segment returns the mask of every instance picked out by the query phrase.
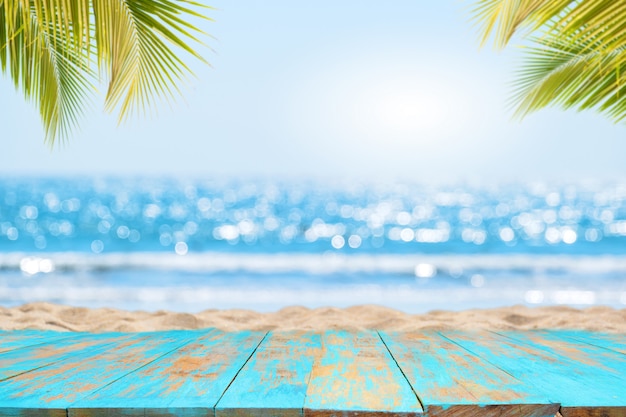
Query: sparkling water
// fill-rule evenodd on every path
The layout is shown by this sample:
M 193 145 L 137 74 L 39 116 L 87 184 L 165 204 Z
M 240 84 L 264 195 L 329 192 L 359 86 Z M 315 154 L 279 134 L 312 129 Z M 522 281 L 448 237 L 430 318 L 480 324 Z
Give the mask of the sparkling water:
M 381 304 L 411 312 L 518 304 L 587 306 L 597 304 L 623 308 L 626 304 L 626 183 L 547 184 L 542 183 L 483 186 L 466 185 L 431 187 L 411 183 L 300 182 L 201 180 L 180 180 L 169 178 L 5 178 L 0 180 L 0 304 L 9 306 L 33 301 L 49 301 L 76 305 L 196 311 L 208 308 L 248 308 L 270 311 L 293 303 L 312 307 L 324 305 L 345 306 L 368 303 Z

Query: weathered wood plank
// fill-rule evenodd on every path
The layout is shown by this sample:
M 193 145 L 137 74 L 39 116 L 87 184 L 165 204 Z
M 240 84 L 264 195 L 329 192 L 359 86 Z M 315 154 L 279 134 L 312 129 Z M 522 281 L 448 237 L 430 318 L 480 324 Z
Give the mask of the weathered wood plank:
M 626 355 L 626 334 L 616 334 L 597 332 L 574 331 L 570 330 L 560 330 L 556 332 L 559 336 L 569 338 L 594 345 L 600 347 L 618 352 L 622 354 Z
M 328 331 L 322 335 L 300 332 L 269 334 L 259 346 L 263 333 L 222 333 L 218 331 L 166 332 L 135 334 L 76 334 L 32 331 L 0 332 L 0 346 L 13 346 L 0 355 L 0 416 L 107 417 L 167 416 L 204 417 L 220 416 L 291 417 L 306 415 L 320 417 L 382 414 L 386 416 L 419 414 L 421 410 L 413 389 L 421 399 L 427 416 L 487 416 L 552 417 L 561 401 L 563 417 L 626 417 L 626 355 L 620 351 L 626 344 L 623 335 L 567 331 L 505 332 L 460 332 L 380 333 L 380 338 L 373 332 L 353 333 Z M 403 384 L 400 368 L 410 383 Z
M 603 377 L 615 378 L 617 383 L 622 383 L 626 385 L 626 355 L 620 353 L 613 350 L 600 347 L 579 340 L 561 336 L 558 332 L 548 331 L 518 332 L 506 331 L 508 332 L 495 332 L 502 336 L 507 337 L 553 356 L 557 360 L 561 362 L 563 366 L 570 367 L 574 373 L 601 373 Z
M 216 417 L 252 416 L 257 417 L 288 417 L 301 416 L 305 400 L 307 385 L 314 362 L 321 348 L 321 340 L 320 335 L 306 332 L 284 332 L 280 333 L 269 333 L 257 349 L 255 353 L 241 370 L 233 382 L 216 405 L 215 411 Z
M 505 371 L 520 380 L 534 385 L 552 401 L 561 403 L 561 412 L 569 415 L 592 415 L 598 407 L 604 407 L 608 417 L 615 416 L 624 417 L 626 402 L 626 384 L 616 383 L 618 380 L 602 371 L 581 363 L 574 366 L 569 362 L 565 362 L 559 356 L 533 346 L 529 343 L 524 343 L 490 332 L 482 332 L 477 335 L 458 331 L 441 333 L 446 337 L 480 357 Z M 573 414 L 568 413 L 569 409 L 578 411 Z
M 373 331 L 354 333 L 343 331 L 327 331 L 322 336 L 322 347 L 313 365 L 304 406 L 304 415 L 313 417 L 386 415 L 403 416 L 423 415 L 423 410 L 414 392 L 377 333 Z
M 518 416 L 551 417 L 556 414 L 559 405 L 535 389 L 532 383 L 521 381 L 435 332 L 419 332 L 397 333 L 380 332 L 381 337 L 416 392 L 429 416 Z
M 69 417 L 154 416 L 160 415 L 197 417 L 213 415 L 213 409 L 237 373 L 252 354 L 266 334 L 265 332 L 246 332 L 230 333 L 214 330 L 202 335 L 190 343 L 131 373 L 69 406 Z
M 9 350 L 0 354 L 0 382 L 28 372 L 35 369 L 39 369 L 49 365 L 78 355 L 82 352 L 95 352 L 107 349 L 110 346 L 124 341 L 131 337 L 131 335 L 125 334 L 113 334 L 109 335 L 95 334 L 78 334 L 71 337 L 64 337 L 56 340 L 53 334 L 48 343 L 41 343 L 18 349 Z
M 19 408 L 2 408 L 1 413 L 2 417 L 66 417 L 66 410 L 60 409 L 37 410 L 35 411 L 29 409 Z
M 74 409 L 71 415 L 81 417 L 86 417 L 94 415 L 109 417 L 134 417 L 138 416 L 145 417 L 196 417 L 200 416 L 205 417 L 214 417 L 214 410 L 204 408 L 181 408 L 165 409 L 161 408 L 155 409 L 148 409 L 140 408 L 136 409 L 126 408 L 110 408 L 94 410 L 88 409 Z
M 35 330 L 22 330 L 18 331 L 3 331 L 0 335 L 0 353 L 6 352 L 12 350 L 39 344 L 48 343 L 55 340 L 71 337 L 74 333 L 64 332 L 43 331 Z
M 582 380 L 586 380 L 593 384 L 596 389 L 604 389 L 615 396 L 626 396 L 626 366 L 626 355 L 615 351 L 596 346 L 571 338 L 564 337 L 557 332 L 549 331 L 537 331 L 533 332 L 497 332 L 502 336 L 509 338 L 520 344 L 542 352 L 547 358 L 552 359 L 552 368 L 558 368 L 563 372 L 571 375 L 580 376 Z M 564 403 L 561 409 L 562 416 L 581 415 L 590 415 L 598 412 L 589 407 Z M 614 405 L 612 413 L 609 407 L 602 411 L 605 413 L 622 415 L 620 413 L 626 414 L 626 397 L 621 405 Z M 582 332 L 579 339 L 585 339 Z
M 198 332 L 182 331 L 144 333 L 130 335 L 124 340 L 109 344 L 105 349 L 85 349 L 42 368 L 15 376 L 0 383 L 0 416 L 7 410 L 18 408 L 27 409 L 30 416 L 48 415 L 62 409 L 64 414 L 70 404 L 86 396 L 131 372 L 188 343 L 198 337 Z

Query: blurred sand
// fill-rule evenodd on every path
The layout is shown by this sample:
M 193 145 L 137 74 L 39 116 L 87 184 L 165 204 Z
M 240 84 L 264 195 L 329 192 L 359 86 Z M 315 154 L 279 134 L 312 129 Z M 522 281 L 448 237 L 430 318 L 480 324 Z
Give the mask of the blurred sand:
M 206 310 L 196 314 L 179 313 L 165 311 L 151 312 L 71 307 L 46 303 L 34 303 L 12 308 L 0 308 L 0 329 L 10 330 L 19 329 L 44 329 L 62 331 L 89 331 L 93 332 L 114 331 L 130 332 L 175 329 L 194 329 L 215 327 L 226 331 L 251 330 L 305 330 L 344 329 L 348 330 L 379 329 L 401 331 L 424 329 L 444 330 L 451 329 L 490 329 L 494 330 L 559 329 L 574 329 L 626 333 L 626 309 L 617 310 L 607 307 L 593 307 L 581 310 L 562 306 L 530 308 L 522 306 L 480 310 L 469 310 L 460 312 L 434 311 L 424 314 L 412 315 L 388 308 L 374 305 L 357 306 L 343 309 L 329 307 L 313 309 L 294 306 L 272 313 L 262 313 L 246 310 Z

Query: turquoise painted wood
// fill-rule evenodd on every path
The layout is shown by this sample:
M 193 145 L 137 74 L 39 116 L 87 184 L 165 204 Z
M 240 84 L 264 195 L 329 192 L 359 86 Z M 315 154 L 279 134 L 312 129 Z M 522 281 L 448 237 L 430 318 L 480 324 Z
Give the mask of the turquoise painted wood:
M 73 336 L 75 333 L 52 332 L 54 331 L 23 330 L 18 331 L 5 331 L 0 333 L 0 353 L 6 352 L 11 350 L 23 348 L 29 346 L 45 343 Z
M 322 336 L 321 350 L 317 351 L 306 393 L 306 399 L 304 405 L 304 415 L 317 417 L 346 415 L 352 413 L 361 416 L 371 414 L 392 414 L 398 416 L 421 415 L 424 411 L 411 387 L 376 331 L 369 331 L 354 333 L 343 331 L 327 331 Z
M 172 332 L 144 333 L 127 335 L 122 341 L 119 334 L 112 336 L 111 342 L 107 342 L 107 335 L 98 335 L 104 349 L 75 350 L 72 355 L 67 356 L 42 368 L 32 370 L 0 382 L 0 415 L 11 409 L 18 408 L 29 409 L 29 416 L 43 415 L 60 410 L 66 411 L 70 404 L 90 394 L 106 385 L 188 343 L 198 337 L 197 333 L 186 331 Z M 87 343 L 79 338 L 77 344 Z
M 620 334 L 613 334 L 597 332 L 571 331 L 562 330 L 558 330 L 558 335 L 594 345 L 600 347 L 618 352 L 626 355 L 626 335 Z
M 521 381 L 493 364 L 434 331 L 399 333 L 380 332 L 381 337 L 418 395 L 428 415 L 457 415 L 462 414 L 486 416 L 518 416 L 518 415 L 543 417 L 554 416 L 558 410 L 558 402 L 550 400 L 547 396 L 536 390 L 534 384 L 525 381 Z M 481 334 L 468 336 L 473 339 Z
M 607 416 L 624 416 L 626 403 L 626 384 L 619 384 L 613 376 L 608 375 L 605 371 L 581 364 L 573 364 L 563 361 L 556 355 L 534 347 L 529 343 L 525 343 L 490 332 L 471 333 L 459 332 L 442 332 L 443 336 L 458 344 L 479 357 L 521 380 L 534 385 L 552 401 L 561 403 L 561 411 L 570 416 L 594 415 L 593 410 L 598 407 L 606 407 Z
M 52 364 L 61 362 L 81 354 L 96 353 L 123 342 L 133 336 L 128 334 L 107 335 L 91 334 L 78 334 L 73 337 L 53 338 L 47 343 L 41 343 L 41 339 L 37 338 L 38 344 L 28 345 L 20 349 L 13 349 L 0 354 L 0 382 L 29 372 L 33 370 L 44 368 Z
M 2 417 L 67 417 L 67 411 L 62 409 L 33 410 L 26 410 L 23 408 L 2 408 L 1 413 Z
M 143 367 L 119 379 L 69 406 L 69 417 L 89 417 L 118 415 L 122 416 L 169 415 L 196 417 L 212 415 L 214 407 L 236 375 L 252 354 L 266 334 L 265 332 L 249 332 L 227 333 L 217 330 L 209 330 L 199 335 L 199 337 L 184 346 L 165 355 Z
M 626 355 L 610 349 L 602 348 L 580 340 L 564 337 L 557 332 L 549 331 L 541 331 L 539 332 L 504 332 L 500 334 L 532 348 L 546 353 L 570 368 L 575 373 L 588 374 L 589 372 L 600 373 L 609 381 L 613 378 L 615 383 L 626 385 Z
M 351 417 L 373 415 L 393 417 L 425 414 L 429 417 L 548 417 L 560 410 L 564 417 L 626 417 L 626 355 L 622 351 L 626 341 L 626 335 L 563 331 L 503 332 L 411 332 L 407 333 L 326 331 L 320 334 L 305 332 L 247 332 L 229 333 L 209 329 L 197 331 L 176 331 L 126 334 L 120 333 L 93 334 L 28 331 L 0 332 L 0 345 L 7 348 L 0 356 L 0 416 L 106 417 L 168 416 L 203 417 Z
M 552 373 L 560 371 L 569 375 L 571 379 L 575 379 L 584 385 L 593 385 L 593 389 L 599 389 L 611 395 L 614 401 L 604 401 L 603 415 L 626 415 L 626 355 L 607 349 L 597 347 L 575 339 L 560 337 L 558 332 L 544 331 L 542 332 L 505 332 L 500 335 L 511 339 L 521 345 L 532 349 L 551 359 L 549 366 L 553 369 Z M 598 410 L 591 406 L 586 405 L 584 401 L 579 400 L 575 402 L 563 401 L 561 412 L 563 416 L 582 415 L 594 415 Z
M 270 332 L 260 345 L 254 354 L 241 370 L 233 382 L 216 405 L 215 412 L 216 417 L 251 416 L 286 417 L 301 416 L 305 401 L 308 383 L 313 365 L 321 350 L 321 335 L 305 332 L 288 332 L 276 333 Z

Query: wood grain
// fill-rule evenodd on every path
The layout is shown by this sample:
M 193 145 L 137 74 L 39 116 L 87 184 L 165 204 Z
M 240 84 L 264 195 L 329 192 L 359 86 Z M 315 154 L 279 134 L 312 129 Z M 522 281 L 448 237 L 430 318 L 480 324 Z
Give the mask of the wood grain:
M 546 331 L 531 332 L 497 332 L 502 336 L 513 340 L 520 345 L 528 347 L 546 356 L 550 362 L 544 367 L 551 370 L 551 375 L 557 372 L 569 375 L 571 379 L 579 381 L 581 385 L 593 385 L 595 390 L 601 390 L 611 396 L 613 401 L 603 400 L 606 407 L 601 407 L 602 415 L 607 416 L 622 416 L 626 414 L 626 356 L 613 348 L 615 342 L 605 347 L 598 346 L 581 334 L 574 338 L 570 338 L 558 331 Z M 594 415 L 601 410 L 596 405 L 588 406 L 581 398 L 574 402 L 562 401 L 561 411 L 563 415 Z
M 27 341 L 25 347 L 12 349 L 0 354 L 0 382 L 29 372 L 36 369 L 40 369 L 55 363 L 61 362 L 81 354 L 94 353 L 105 350 L 111 346 L 124 342 L 134 336 L 127 334 L 99 335 L 98 334 L 78 334 L 71 337 L 56 338 L 52 336 L 47 343 L 42 343 L 40 338 L 35 339 L 37 343 L 28 345 Z
M 497 333 L 549 355 L 566 367 L 570 368 L 572 373 L 581 373 L 585 375 L 600 374 L 604 380 L 616 379 L 616 383 L 626 384 L 626 356 L 615 349 L 606 348 L 594 345 L 593 342 L 581 337 L 576 339 L 565 337 L 558 332 L 552 331 L 520 332 L 509 331 Z
M 622 334 L 614 334 L 599 332 L 590 332 L 566 330 L 560 330 L 552 333 L 557 333 L 560 337 L 565 337 L 569 339 L 573 339 L 594 345 L 600 347 L 618 352 L 622 354 L 626 355 L 626 335 Z
M 558 402 L 537 391 L 532 383 L 522 381 L 436 332 L 425 332 L 395 333 L 380 332 L 382 338 L 420 399 L 429 416 L 463 416 L 467 415 L 494 416 L 515 416 L 520 415 L 541 417 L 555 415 L 559 407 Z
M 174 331 L 143 333 L 67 333 L 43 331 L 0 331 L 0 417 L 144 417 L 403 417 L 424 415 L 430 417 L 553 417 L 559 409 L 563 417 L 626 417 L 626 335 L 576 331 L 427 331 L 396 333 L 367 331 L 357 332 L 327 330 L 321 333 L 303 332 L 229 332 L 208 329 L 195 331 Z
M 479 357 L 513 376 L 519 380 L 532 385 L 552 401 L 561 403 L 561 409 L 566 415 L 568 407 L 581 408 L 605 407 L 614 410 L 608 417 L 622 415 L 622 408 L 626 403 L 626 384 L 620 384 L 616 378 L 605 371 L 582 363 L 572 363 L 556 353 L 535 346 L 530 340 L 521 341 L 490 332 L 469 333 L 468 332 L 442 332 L 443 335 Z
M 213 415 L 214 407 L 236 375 L 265 336 L 266 332 L 251 332 L 227 333 L 217 330 L 212 330 L 203 333 L 197 338 L 184 346 L 165 355 L 143 367 L 119 379 L 70 406 L 69 417 L 88 416 L 108 416 L 181 415 L 191 417 Z
M 301 416 L 308 384 L 313 364 L 321 349 L 321 336 L 312 332 L 294 332 L 269 333 L 257 349 L 255 353 L 245 365 L 217 404 L 215 410 L 216 417 L 251 416 L 260 417 L 290 417 Z
M 343 331 L 327 331 L 322 336 L 322 347 L 315 360 L 312 370 L 304 406 L 304 415 L 317 417 L 344 416 L 388 415 L 392 416 L 422 415 L 423 410 L 414 392 L 406 379 L 376 332 L 368 331 L 355 333 Z
M 23 330 L 19 331 L 2 331 L 0 334 L 0 353 L 35 345 L 49 343 L 53 341 L 75 336 L 75 333 L 32 330 Z
M 74 350 L 71 355 L 66 355 L 60 360 L 43 367 L 15 376 L 0 383 L 0 416 L 9 408 L 24 408 L 34 415 L 45 415 L 52 410 L 64 410 L 65 414 L 69 405 L 163 355 L 188 343 L 197 336 L 192 331 L 132 334 L 122 336 L 116 335 L 107 339 L 107 335 L 100 335 L 102 349 L 97 347 L 81 350 Z M 78 339 L 77 344 L 87 343 Z

